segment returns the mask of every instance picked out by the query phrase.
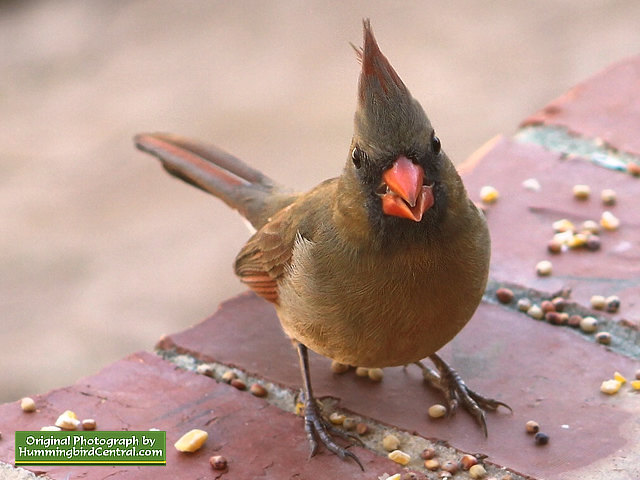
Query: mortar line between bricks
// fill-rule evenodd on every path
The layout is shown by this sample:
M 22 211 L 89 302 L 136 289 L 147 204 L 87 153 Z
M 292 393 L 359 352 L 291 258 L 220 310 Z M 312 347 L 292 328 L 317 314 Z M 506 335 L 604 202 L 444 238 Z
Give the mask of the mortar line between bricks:
M 539 290 L 517 284 L 489 279 L 483 298 L 484 303 L 496 304 L 525 316 L 532 321 L 536 321 L 548 323 L 544 319 L 536 320 L 517 308 L 518 299 L 527 298 L 538 305 L 544 300 L 549 300 L 560 295 L 566 300 L 567 304 L 564 311 L 570 314 L 593 317 L 598 320 L 598 331 L 606 331 L 612 335 L 612 343 L 605 347 L 614 352 L 635 359 L 640 359 L 640 330 L 621 324 L 602 312 L 597 313 L 581 304 L 570 299 L 569 292 L 551 292 Z M 548 324 L 549 328 L 566 328 L 584 340 L 597 344 L 594 333 L 586 333 L 578 328 L 572 328 L 566 325 L 556 325 Z M 496 291 L 500 288 L 508 288 L 513 292 L 514 298 L 509 304 L 503 304 L 497 300 Z
M 438 471 L 428 471 L 424 466 L 420 454 L 425 448 L 433 448 L 436 452 L 436 456 L 442 465 L 447 461 L 457 462 L 466 453 L 450 445 L 445 441 L 432 441 L 398 428 L 381 423 L 369 417 L 362 416 L 338 406 L 339 399 L 332 397 L 317 398 L 324 414 L 327 419 L 330 413 L 337 412 L 352 418 L 359 422 L 366 423 L 370 428 L 370 433 L 358 437 L 363 443 L 365 448 L 378 455 L 386 457 L 388 453 L 382 446 L 382 438 L 388 434 L 393 434 L 400 440 L 401 450 L 410 455 L 413 460 L 405 467 L 410 471 L 418 471 L 427 476 L 428 480 L 439 480 Z M 179 353 L 172 349 L 157 349 L 156 354 L 180 368 L 207 376 L 220 383 L 226 383 L 222 377 L 226 371 L 234 371 L 247 386 L 253 383 L 259 383 L 266 389 L 268 393 L 264 400 L 270 404 L 294 415 L 299 391 L 271 382 L 259 377 L 249 374 L 240 368 L 213 361 L 200 361 L 193 356 L 185 353 Z M 486 460 L 481 461 L 487 470 L 488 476 L 510 474 L 514 480 L 536 480 L 535 478 L 518 472 Z M 202 365 L 207 366 L 206 373 L 200 373 L 197 368 Z M 475 453 L 478 458 L 482 459 L 481 454 Z M 250 394 L 247 389 L 246 394 Z
M 543 125 L 538 124 L 526 126 L 519 129 L 513 137 L 517 141 L 521 143 L 531 143 L 561 154 L 567 157 L 581 157 L 599 166 L 617 171 L 626 172 L 628 163 L 640 164 L 640 158 L 632 154 L 619 150 L 600 139 L 594 138 L 586 138 L 572 133 L 567 127 Z

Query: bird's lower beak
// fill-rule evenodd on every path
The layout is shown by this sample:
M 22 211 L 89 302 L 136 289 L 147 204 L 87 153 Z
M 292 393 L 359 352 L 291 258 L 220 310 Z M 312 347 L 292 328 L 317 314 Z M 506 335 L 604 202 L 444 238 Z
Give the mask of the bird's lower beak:
M 432 206 L 434 202 L 432 185 L 424 185 L 424 171 L 422 167 L 415 164 L 405 156 L 400 156 L 394 162 L 390 168 L 384 172 L 382 178 L 385 190 L 381 195 L 383 213 L 408 219 L 418 222 L 422 220 L 423 213 Z

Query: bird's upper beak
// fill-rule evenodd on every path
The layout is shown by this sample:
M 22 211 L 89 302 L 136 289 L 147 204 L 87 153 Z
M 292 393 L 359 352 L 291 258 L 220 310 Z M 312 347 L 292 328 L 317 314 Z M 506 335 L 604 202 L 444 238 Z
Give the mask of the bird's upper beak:
M 383 213 L 412 220 L 417 222 L 421 221 L 424 212 L 434 204 L 432 185 L 425 185 L 423 168 L 404 156 L 399 156 L 394 162 L 391 167 L 384 172 L 382 178 L 383 182 L 379 191 L 382 201 Z

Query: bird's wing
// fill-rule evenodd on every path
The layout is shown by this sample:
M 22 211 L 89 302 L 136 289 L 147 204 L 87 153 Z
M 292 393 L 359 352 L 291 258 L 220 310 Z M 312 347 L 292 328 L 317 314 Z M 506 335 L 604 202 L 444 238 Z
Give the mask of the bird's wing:
M 290 205 L 279 212 L 252 237 L 236 256 L 235 271 L 241 281 L 256 293 L 272 303 L 278 304 L 278 297 L 277 282 L 285 272 L 288 264 L 290 263 L 297 232 L 297 225 L 294 225 L 290 211 L 294 205 Z

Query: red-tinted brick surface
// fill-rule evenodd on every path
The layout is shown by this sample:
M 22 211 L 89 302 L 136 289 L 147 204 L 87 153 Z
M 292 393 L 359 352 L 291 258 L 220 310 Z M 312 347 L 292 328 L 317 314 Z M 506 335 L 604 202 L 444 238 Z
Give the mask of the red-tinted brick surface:
M 563 95 L 550 103 L 540 111 L 525 120 L 524 125 L 541 124 L 561 126 L 576 134 L 590 138 L 603 140 L 614 148 L 640 156 L 640 137 L 638 128 L 640 124 L 640 56 L 636 56 L 613 65 L 573 88 Z

